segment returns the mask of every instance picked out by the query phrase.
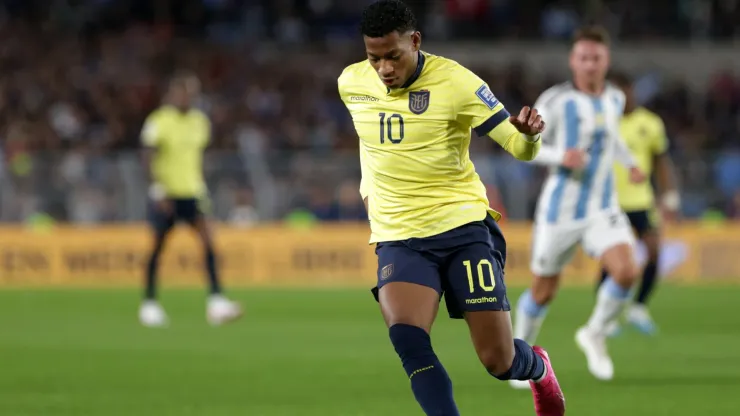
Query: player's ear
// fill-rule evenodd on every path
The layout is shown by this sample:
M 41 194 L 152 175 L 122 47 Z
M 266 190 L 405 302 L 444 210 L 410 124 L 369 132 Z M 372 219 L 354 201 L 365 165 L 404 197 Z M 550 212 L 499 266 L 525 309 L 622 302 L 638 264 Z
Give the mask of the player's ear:
M 419 51 L 421 46 L 421 34 L 419 31 L 415 31 L 411 34 L 411 38 L 413 50 L 415 52 Z

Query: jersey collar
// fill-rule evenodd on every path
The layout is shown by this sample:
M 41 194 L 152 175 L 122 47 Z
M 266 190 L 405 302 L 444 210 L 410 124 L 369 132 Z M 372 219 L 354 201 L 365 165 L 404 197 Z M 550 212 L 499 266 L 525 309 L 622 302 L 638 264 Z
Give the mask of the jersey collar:
M 408 80 L 399 88 L 400 90 L 409 88 L 419 77 L 423 69 L 425 62 L 425 55 L 419 50 L 418 55 L 417 67 L 414 72 Z M 387 87 L 387 93 L 391 93 L 391 89 Z

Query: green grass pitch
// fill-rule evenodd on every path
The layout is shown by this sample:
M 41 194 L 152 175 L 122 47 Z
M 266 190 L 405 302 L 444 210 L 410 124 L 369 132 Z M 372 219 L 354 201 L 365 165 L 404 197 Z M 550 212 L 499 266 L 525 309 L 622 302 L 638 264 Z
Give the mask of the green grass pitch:
M 274 416 L 422 416 L 410 391 L 407 380 L 389 342 L 375 303 L 367 290 L 239 290 L 231 294 L 246 305 L 247 316 L 234 325 L 214 329 L 205 324 L 202 292 L 196 290 L 163 290 L 163 300 L 172 320 L 171 327 L 162 331 L 142 328 L 137 323 L 138 291 L 128 290 L 14 290 L 0 291 L 0 414 L 9 416 L 222 415 Z M 586 372 L 585 361 L 573 343 L 574 331 L 590 312 L 593 296 L 590 288 L 564 290 L 551 310 L 539 341 L 549 350 L 567 398 L 569 416 L 676 415 L 736 415 L 740 405 L 740 287 L 689 287 L 663 286 L 654 303 L 654 314 L 661 326 L 661 335 L 650 339 L 630 330 L 610 342 L 617 377 L 610 383 L 597 382 Z M 463 322 L 449 320 L 441 314 L 432 336 L 436 349 L 452 378 L 462 415 L 533 415 L 530 393 L 513 390 L 487 375 L 476 359 Z M 515 300 L 520 291 L 514 289 L 509 296 Z

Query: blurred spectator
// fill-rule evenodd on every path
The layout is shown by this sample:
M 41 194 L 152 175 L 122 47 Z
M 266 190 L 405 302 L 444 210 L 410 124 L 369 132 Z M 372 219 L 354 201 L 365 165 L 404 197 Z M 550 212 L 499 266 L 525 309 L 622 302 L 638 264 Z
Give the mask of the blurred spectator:
M 198 105 L 212 116 L 213 136 L 205 167 L 218 218 L 239 225 L 280 218 L 305 206 L 322 221 L 368 220 L 358 195 L 357 139 L 347 112 L 336 95 L 336 76 L 346 64 L 362 57 L 361 50 L 339 48 L 345 38 L 357 43 L 356 20 L 368 0 L 349 2 L 334 0 L 291 0 L 242 2 L 229 0 L 46 2 L 28 0 L 0 5 L 0 167 L 0 221 L 21 221 L 43 210 L 59 220 L 87 222 L 142 220 L 146 213 L 146 187 L 136 152 L 141 121 L 158 103 L 162 87 L 175 68 L 189 68 L 200 74 L 205 91 Z M 702 38 L 731 39 L 740 35 L 740 2 L 683 0 L 661 4 L 636 0 L 583 2 L 566 0 L 435 0 L 416 4 L 424 31 L 437 38 L 564 39 L 584 20 L 603 20 L 619 40 Z M 699 215 L 710 206 L 726 206 L 736 216 L 740 174 L 740 79 L 733 72 L 719 71 L 703 91 L 690 88 L 684 80 L 664 79 L 652 72 L 640 80 L 643 102 L 663 116 L 679 167 L 689 215 Z M 506 207 L 513 219 L 529 216 L 538 185 L 534 168 L 513 161 L 488 140 L 473 140 L 471 152 L 485 182 L 491 187 L 491 203 Z M 533 102 L 541 91 L 559 80 L 548 73 L 534 74 L 524 61 L 501 69 L 473 68 L 511 109 Z M 255 47 L 271 38 L 289 49 Z

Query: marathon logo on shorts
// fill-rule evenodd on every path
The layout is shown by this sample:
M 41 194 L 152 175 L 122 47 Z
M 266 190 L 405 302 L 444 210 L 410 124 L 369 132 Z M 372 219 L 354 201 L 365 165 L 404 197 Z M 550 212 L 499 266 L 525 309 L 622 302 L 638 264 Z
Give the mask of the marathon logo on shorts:
M 426 90 L 411 92 L 409 94 L 409 110 L 413 113 L 419 115 L 423 113 L 428 109 L 430 102 L 430 91 Z
M 381 269 L 381 280 L 385 280 L 389 278 L 393 273 L 394 269 L 394 265 L 392 264 L 388 264 Z
M 480 297 L 482 298 L 466 299 L 465 302 L 467 304 L 474 304 L 493 303 L 497 303 L 498 301 L 497 297 Z
M 492 110 L 499 104 L 498 100 L 486 84 L 483 84 L 476 92 L 477 97 Z

